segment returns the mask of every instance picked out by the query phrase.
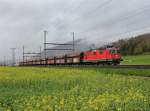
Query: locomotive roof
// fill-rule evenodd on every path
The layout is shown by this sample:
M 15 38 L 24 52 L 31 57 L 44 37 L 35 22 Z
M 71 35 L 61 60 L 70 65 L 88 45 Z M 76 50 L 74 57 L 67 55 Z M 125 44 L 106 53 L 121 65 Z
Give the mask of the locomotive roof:
M 87 50 L 89 51 L 102 50 L 109 50 L 116 49 L 120 49 L 116 47 L 111 46 L 113 47 L 103 47 L 95 49 Z

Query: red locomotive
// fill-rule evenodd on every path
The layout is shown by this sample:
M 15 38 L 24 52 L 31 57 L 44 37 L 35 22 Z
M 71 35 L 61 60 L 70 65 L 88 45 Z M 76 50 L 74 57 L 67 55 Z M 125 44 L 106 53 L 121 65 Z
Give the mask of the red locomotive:
M 114 47 L 108 48 L 108 47 L 106 48 L 101 48 L 93 50 L 87 51 L 80 53 L 70 54 L 59 56 L 57 56 L 45 59 L 29 60 L 23 63 L 20 63 L 20 65 L 30 66 L 31 65 L 69 65 L 76 64 L 80 65 L 85 64 L 97 64 L 97 65 L 101 64 L 105 65 L 103 64 L 112 65 L 116 65 L 121 64 L 119 63 L 123 60 L 122 59 L 119 49 Z

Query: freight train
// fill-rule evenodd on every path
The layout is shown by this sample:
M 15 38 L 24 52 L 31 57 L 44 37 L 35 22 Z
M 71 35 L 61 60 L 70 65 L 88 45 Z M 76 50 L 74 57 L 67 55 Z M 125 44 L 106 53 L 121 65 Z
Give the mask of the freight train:
M 120 53 L 119 48 L 113 47 L 107 47 L 105 48 L 101 48 L 87 51 L 79 53 L 75 53 L 69 54 L 58 56 L 51 57 L 44 59 L 39 59 L 29 60 L 22 62 L 20 62 L 19 66 L 37 66 L 41 65 L 39 66 L 46 65 L 94 65 L 92 64 L 101 65 L 99 64 L 104 65 L 116 65 L 120 64 L 121 60 L 122 62 L 122 57 Z

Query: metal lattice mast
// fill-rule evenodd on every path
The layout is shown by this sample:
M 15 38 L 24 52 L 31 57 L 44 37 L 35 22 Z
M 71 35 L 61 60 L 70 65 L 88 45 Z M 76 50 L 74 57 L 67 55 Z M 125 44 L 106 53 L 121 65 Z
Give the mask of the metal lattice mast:
M 15 52 L 16 48 L 11 48 L 12 52 L 12 66 L 15 66 L 16 62 L 16 61 L 15 58 L 16 60 L 15 56 Z

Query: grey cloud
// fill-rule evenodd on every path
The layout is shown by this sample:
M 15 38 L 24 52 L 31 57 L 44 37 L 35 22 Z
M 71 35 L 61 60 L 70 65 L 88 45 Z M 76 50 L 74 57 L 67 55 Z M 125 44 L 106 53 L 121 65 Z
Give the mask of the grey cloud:
M 113 41 L 118 39 L 136 35 L 142 33 L 149 32 L 149 29 L 145 29 L 137 31 L 134 30 L 150 25 L 149 18 L 150 2 L 149 0 L 110 0 L 110 2 L 107 0 L 10 0 L 1 0 L 0 3 L 0 57 L 2 61 L 4 55 L 10 59 L 11 55 L 10 47 L 17 47 L 17 57 L 21 56 L 21 49 L 22 45 L 25 45 L 27 49 L 33 50 L 37 51 L 39 46 L 42 45 L 43 39 L 43 30 L 49 30 L 48 37 L 48 41 L 52 41 L 67 42 L 72 40 L 71 32 L 75 32 L 76 39 L 85 38 L 92 43 L 99 43 L 103 42 L 105 43 Z M 130 34 L 126 33 L 123 32 L 130 32 Z M 143 7 L 146 9 L 142 11 Z

